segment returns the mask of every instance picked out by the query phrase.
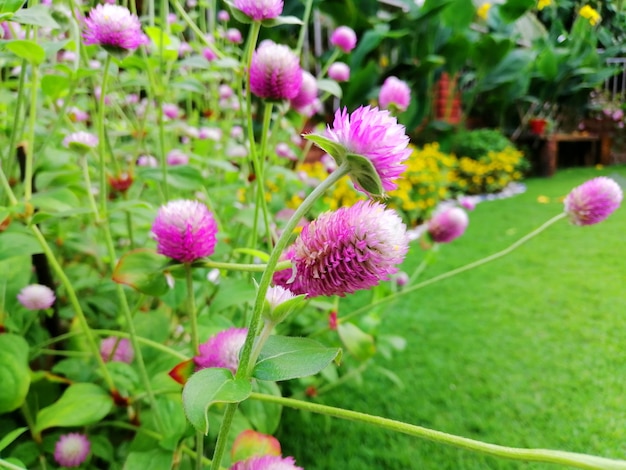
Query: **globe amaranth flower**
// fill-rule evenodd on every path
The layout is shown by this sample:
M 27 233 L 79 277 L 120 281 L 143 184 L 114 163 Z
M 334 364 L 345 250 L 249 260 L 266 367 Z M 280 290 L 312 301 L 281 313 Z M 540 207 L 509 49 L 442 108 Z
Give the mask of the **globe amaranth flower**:
M 316 78 L 312 74 L 307 71 L 302 71 L 302 78 L 300 90 L 290 103 L 293 108 L 299 113 L 304 114 L 309 106 L 313 104 L 317 98 L 318 90 Z
M 272 19 L 277 17 L 283 12 L 283 0 L 234 0 L 234 5 L 236 8 L 255 21 L 259 21 L 267 19 Z
M 226 368 L 235 373 L 239 364 L 239 357 L 240 351 L 244 344 L 248 332 L 247 328 L 229 328 L 211 337 L 205 342 L 199 345 L 199 354 L 193 358 L 196 365 L 196 370 L 207 368 Z
M 379 176 L 384 190 L 392 190 L 397 188 L 395 181 L 405 170 L 406 166 L 402 164 L 410 155 L 412 151 L 408 148 L 409 138 L 405 132 L 405 127 L 399 124 L 396 119 L 389 112 L 368 106 L 358 108 L 350 115 L 346 108 L 336 110 L 332 127 L 328 127 L 326 133 L 327 137 L 345 147 L 348 152 L 363 156 L 370 160 Z M 357 183 L 357 189 L 364 191 Z
M 345 82 L 349 80 L 350 76 L 350 67 L 346 63 L 342 62 L 336 62 L 331 64 L 328 70 L 328 77 L 338 82 Z
M 355 48 L 357 42 L 357 38 L 356 34 L 353 29 L 347 26 L 341 26 L 336 29 L 332 32 L 330 39 L 331 44 L 337 47 L 348 54 L 351 51 Z
M 239 44 L 244 41 L 243 40 L 242 34 L 240 30 L 235 28 L 229 28 L 225 33 L 225 38 L 230 42 L 234 44 Z
M 606 177 L 598 177 L 588 181 L 573 189 L 566 197 L 564 201 L 564 210 L 574 225 L 592 225 L 603 221 L 619 207 L 623 198 L 623 192 L 620 186 L 613 179 Z
M 250 88 L 252 93 L 261 98 L 272 100 L 294 99 L 298 94 L 302 85 L 303 75 L 299 63 L 299 59 L 287 46 L 277 44 L 271 41 L 267 40 L 262 42 L 253 55 L 250 70 Z
M 107 337 L 100 342 L 100 354 L 105 362 L 123 362 L 128 364 L 132 363 L 134 356 L 134 351 L 128 338 Z
M 303 470 L 303 468 L 296 465 L 293 457 L 286 457 L 267 455 L 263 456 L 252 457 L 244 461 L 237 462 L 230 467 L 230 470 Z
M 274 277 L 274 284 L 287 288 L 295 294 L 306 294 L 310 297 L 337 295 L 341 296 L 363 289 L 368 289 L 376 285 L 382 280 L 388 280 L 390 275 L 396 273 L 408 250 L 408 238 L 405 226 L 396 212 L 377 202 L 360 201 L 351 207 L 343 207 L 336 211 L 324 213 L 315 220 L 306 225 L 292 247 L 286 251 L 286 257 L 292 261 L 294 271 L 279 271 Z
M 167 153 L 166 160 L 168 165 L 172 166 L 185 165 L 189 163 L 189 156 L 185 154 L 185 153 L 178 149 L 174 149 Z
M 38 310 L 50 308 L 54 303 L 56 299 L 54 292 L 48 286 L 37 284 L 32 284 L 25 287 L 18 293 L 17 298 L 21 305 L 30 310 Z
M 441 243 L 448 243 L 461 236 L 465 231 L 469 223 L 469 219 L 466 212 L 462 209 L 458 207 L 448 207 L 441 211 L 434 214 L 432 218 L 427 224 L 427 230 L 434 242 Z
M 54 456 L 55 461 L 61 466 L 71 468 L 80 466 L 87 458 L 91 449 L 91 444 L 85 435 L 78 433 L 70 433 L 68 434 L 61 435 L 55 445 Z
M 89 12 L 89 16 L 85 20 L 85 29 L 83 33 L 83 37 L 85 44 L 90 45 L 92 44 L 99 45 L 112 52 L 119 52 L 125 50 L 134 50 L 140 46 L 148 43 L 148 39 L 143 33 L 141 29 L 141 24 L 138 17 L 130 13 L 128 9 L 119 5 L 103 4 L 99 4 Z
M 152 227 L 152 233 L 157 243 L 157 252 L 180 262 L 189 263 L 212 254 L 216 244 L 217 225 L 213 215 L 202 202 L 191 200 L 173 200 L 160 208 Z
M 91 133 L 84 131 L 80 131 L 69 134 L 64 138 L 62 143 L 64 147 L 74 151 L 80 154 L 84 154 L 90 150 L 98 146 L 99 140 L 97 136 Z
M 394 108 L 401 112 L 405 111 L 408 107 L 410 103 L 411 95 L 410 89 L 406 82 L 403 81 L 394 76 L 391 76 L 386 78 L 380 90 L 379 97 L 379 104 L 381 108 L 386 109 Z
M 250 429 L 248 429 L 241 432 L 235 439 L 231 448 L 231 462 L 243 461 L 255 456 L 264 456 L 268 455 L 281 456 L 281 446 L 279 441 L 275 437 Z

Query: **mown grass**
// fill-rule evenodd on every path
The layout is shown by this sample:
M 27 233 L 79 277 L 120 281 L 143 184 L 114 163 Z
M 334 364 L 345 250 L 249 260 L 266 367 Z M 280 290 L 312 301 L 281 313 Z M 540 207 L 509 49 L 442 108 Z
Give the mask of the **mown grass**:
M 390 362 L 379 358 L 378 363 L 395 371 L 405 383 L 402 390 L 376 372 L 367 371 L 363 385 L 349 384 L 319 398 L 325 403 L 381 415 L 443 431 L 510 446 L 552 448 L 626 459 L 626 208 L 622 208 L 607 221 L 592 227 L 576 227 L 563 220 L 504 258 L 403 297 L 387 311 L 382 333 L 403 335 L 409 345 Z M 299 464 L 308 469 L 530 469 L 556 468 L 550 465 L 505 461 L 353 423 L 317 416 L 303 417 L 298 411 L 286 410 L 280 436 L 285 454 L 295 456 Z M 528 179 L 528 192 L 510 199 L 481 203 L 471 215 L 471 224 L 465 236 L 442 249 L 437 263 L 423 275 L 424 279 L 501 250 L 563 209 L 561 200 L 572 187 L 594 176 L 607 175 L 626 179 L 626 166 L 600 169 L 561 169 L 553 179 Z M 424 254 L 414 245 L 404 267 L 409 273 Z

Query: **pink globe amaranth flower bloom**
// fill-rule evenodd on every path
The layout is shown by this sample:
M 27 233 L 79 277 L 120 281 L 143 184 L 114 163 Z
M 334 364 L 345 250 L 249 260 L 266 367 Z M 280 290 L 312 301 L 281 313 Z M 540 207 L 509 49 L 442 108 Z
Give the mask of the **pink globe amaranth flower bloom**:
M 253 55 L 250 70 L 250 89 L 257 97 L 273 100 L 294 99 L 298 94 L 302 85 L 303 75 L 299 63 L 299 59 L 286 45 L 280 45 L 268 40 L 262 42 Z
M 293 457 L 285 457 L 269 455 L 264 456 L 256 456 L 240 462 L 237 462 L 230 467 L 230 470 L 303 470 L 303 468 L 296 465 Z
M 234 0 L 234 6 L 239 10 L 252 19 L 256 21 L 261 21 L 267 19 L 272 19 L 280 16 L 283 10 L 283 0 Z
M 32 284 L 25 287 L 18 293 L 17 298 L 21 305 L 30 310 L 38 310 L 50 308 L 54 303 L 56 299 L 54 292 L 48 286 L 37 284 Z
M 225 10 L 220 10 L 219 12 L 218 10 L 217 17 L 218 21 L 224 22 L 228 22 L 230 18 L 230 17 L 229 13 Z
M 292 161 L 296 161 L 299 159 L 286 142 L 281 142 L 276 145 L 275 150 L 277 156 L 288 159 Z
M 350 67 L 346 63 L 340 62 L 335 62 L 329 67 L 328 72 L 328 77 L 338 82 L 345 82 L 349 80 L 350 76 Z
M 226 99 L 230 98 L 234 95 L 234 91 L 233 90 L 230 86 L 226 84 L 221 84 L 223 85 L 220 85 L 218 90 L 219 96 L 222 99 Z
M 98 137 L 94 134 L 84 131 L 80 131 L 69 134 L 64 138 L 62 143 L 64 147 L 77 152 L 83 154 L 92 149 L 98 146 L 99 141 Z
M 134 356 L 134 351 L 129 339 L 123 338 L 119 339 L 115 337 L 109 337 L 102 340 L 100 344 L 100 354 L 105 362 L 123 362 L 128 364 L 132 363 Z
M 128 9 L 119 5 L 103 4 L 99 4 L 89 12 L 89 16 L 85 20 L 85 30 L 82 35 L 86 45 L 92 44 L 99 45 L 112 52 L 119 52 L 125 50 L 136 50 L 139 46 L 149 43 L 148 39 L 143 33 L 141 29 L 141 24 L 138 17 L 130 13 Z
M 198 132 L 198 138 L 203 140 L 207 139 L 215 141 L 221 140 L 223 133 L 221 129 L 216 127 L 201 127 Z
M 90 115 L 86 112 L 78 108 L 74 107 L 70 107 L 67 111 L 68 116 L 71 121 L 75 123 L 76 122 L 83 122 L 88 120 Z
M 202 54 L 206 60 L 210 62 L 216 60 L 218 57 L 216 53 L 214 52 L 212 48 L 207 47 L 203 49 Z
M 243 37 L 242 36 L 241 31 L 235 28 L 230 28 L 226 31 L 225 36 L 225 38 L 230 42 L 235 44 L 239 44 L 243 41 Z
M 203 203 L 193 200 L 173 200 L 160 208 L 152 227 L 152 233 L 157 243 L 157 252 L 182 263 L 188 263 L 213 254 L 216 242 L 217 225 L 213 215 Z
M 458 207 L 450 207 L 440 212 L 436 213 L 427 224 L 427 230 L 434 242 L 441 243 L 448 243 L 461 236 L 465 231 L 469 223 L 469 219 L 466 212 L 462 209 Z
M 408 107 L 410 103 L 411 97 L 410 89 L 406 82 L 403 81 L 394 76 L 390 76 L 384 81 L 379 94 L 379 104 L 381 108 L 386 109 L 394 107 L 401 112 L 405 111 Z
M 174 119 L 178 118 L 180 114 L 180 110 L 177 105 L 170 103 L 164 103 L 162 106 L 162 110 L 164 115 L 168 118 L 170 119 Z
M 327 127 L 326 136 L 330 139 L 344 146 L 348 152 L 363 156 L 370 160 L 379 176 L 384 190 L 392 190 L 398 187 L 394 181 L 405 171 L 406 166 L 401 163 L 411 155 L 411 149 L 407 148 L 409 143 L 409 138 L 405 132 L 405 127 L 399 124 L 396 119 L 389 112 L 368 106 L 358 108 L 350 115 L 345 107 L 336 111 L 332 127 Z M 365 191 L 355 184 L 358 190 Z
M 185 154 L 185 153 L 178 149 L 174 149 L 167 153 L 166 160 L 167 164 L 172 166 L 185 165 L 189 163 L 189 156 Z
M 409 239 L 406 231 L 406 227 L 396 212 L 377 202 L 360 201 L 351 207 L 344 207 L 334 212 L 327 212 L 305 226 L 293 245 L 286 253 L 286 258 L 292 260 L 293 272 L 281 271 L 274 276 L 274 284 L 287 288 L 295 294 L 306 294 L 310 297 L 336 295 L 343 296 L 358 290 L 371 288 L 396 273 L 408 250 Z M 289 280 L 284 279 L 290 274 Z
M 316 78 L 312 74 L 307 71 L 302 71 L 302 80 L 299 92 L 297 94 L 291 101 L 291 105 L 296 111 L 300 112 L 312 104 L 317 98 L 318 90 Z
M 239 353 L 245 341 L 248 332 L 247 328 L 229 328 L 209 338 L 206 342 L 199 345 L 199 355 L 194 357 L 194 361 L 197 371 L 205 368 L 226 368 L 235 373 L 239 364 Z
M 354 49 L 356 45 L 357 41 L 357 37 L 355 31 L 351 28 L 347 26 L 341 26 L 336 29 L 332 32 L 330 39 L 331 44 L 339 48 L 345 52 L 348 53 Z
M 564 209 L 573 224 L 578 225 L 592 225 L 603 221 L 619 207 L 623 198 L 623 192 L 620 186 L 613 179 L 606 177 L 598 177 L 588 181 L 573 189 L 566 197 L 564 201 Z
M 55 461 L 61 466 L 71 468 L 80 466 L 87 458 L 91 449 L 91 444 L 85 435 L 78 433 L 70 433 L 68 434 L 61 435 L 55 445 L 54 456 Z
M 144 167 L 150 167 L 155 168 L 159 166 L 159 162 L 158 161 L 154 156 L 150 155 L 140 155 L 137 159 L 136 164 L 137 166 Z

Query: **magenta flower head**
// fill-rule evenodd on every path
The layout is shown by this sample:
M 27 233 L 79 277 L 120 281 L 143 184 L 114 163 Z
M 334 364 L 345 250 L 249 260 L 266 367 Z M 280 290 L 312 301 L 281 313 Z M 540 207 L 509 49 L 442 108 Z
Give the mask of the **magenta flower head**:
M 226 368 L 235 373 L 239 364 L 239 353 L 244 344 L 248 332 L 247 328 L 229 328 L 209 338 L 206 342 L 199 345 L 199 355 L 194 357 L 194 361 L 197 371 L 205 368 Z
M 434 242 L 441 243 L 448 243 L 461 236 L 465 231 L 469 223 L 469 219 L 466 212 L 462 209 L 458 207 L 450 207 L 440 212 L 436 213 L 428 223 L 427 230 Z
M 234 0 L 234 5 L 236 8 L 255 21 L 261 21 L 267 19 L 272 19 L 280 16 L 283 10 L 283 0 Z
M 87 458 L 90 452 L 91 448 L 90 442 L 85 435 L 78 433 L 68 433 L 60 436 L 59 440 L 55 443 L 54 457 L 55 461 L 61 466 L 71 468 L 80 466 Z
M 275 101 L 287 99 L 294 99 L 298 94 L 302 85 L 303 75 L 299 63 L 299 59 L 287 46 L 277 44 L 271 41 L 267 40 L 262 42 L 253 55 L 250 70 L 250 88 L 252 93 L 259 97 Z
M 216 53 L 214 52 L 212 48 L 207 47 L 203 49 L 202 54 L 205 59 L 210 62 L 216 60 L 218 57 Z
M 598 177 L 588 181 L 573 189 L 566 197 L 564 201 L 564 206 L 565 212 L 569 217 L 573 224 L 582 226 L 585 225 L 592 225 L 603 221 L 619 207 L 623 198 L 623 192 L 620 186 L 613 179 L 606 177 Z
M 121 52 L 135 50 L 140 46 L 149 43 L 148 39 L 143 33 L 141 29 L 141 24 L 137 16 L 131 14 L 127 8 L 119 5 L 103 4 L 99 4 L 89 12 L 89 16 L 85 20 L 85 29 L 83 33 L 83 39 L 87 45 L 95 44 L 101 46 L 110 52 Z
M 89 150 L 98 146 L 99 140 L 97 136 L 91 133 L 84 131 L 79 131 L 67 135 L 62 142 L 64 147 L 76 152 L 81 155 L 86 154 Z
M 48 286 L 37 284 L 32 284 L 25 287 L 18 293 L 17 298 L 21 305 L 30 310 L 40 310 L 50 308 L 54 303 L 56 299 L 54 292 Z
M 134 351 L 130 342 L 129 339 L 112 337 L 107 337 L 100 342 L 100 354 L 105 362 L 123 362 L 128 364 L 132 363 L 134 356 Z
M 410 89 L 406 82 L 403 81 L 394 76 L 389 76 L 384 82 L 380 90 L 379 97 L 379 104 L 381 108 L 386 109 L 394 108 L 401 112 L 405 111 L 408 107 L 410 103 L 411 97 Z
M 157 252 L 180 262 L 185 263 L 190 263 L 198 259 L 213 254 L 216 242 L 217 225 L 213 215 L 205 205 L 200 202 L 192 200 L 173 200 L 160 208 L 152 227 L 152 233 L 157 243 Z
M 267 455 L 265 456 L 260 456 L 252 457 L 244 461 L 238 462 L 231 466 L 229 470 L 303 470 L 303 468 L 296 465 L 293 457 L 286 457 L 284 458 L 280 456 Z
M 370 161 L 379 177 L 383 190 L 392 190 L 397 188 L 395 181 L 404 171 L 406 167 L 402 163 L 411 155 L 411 149 L 407 148 L 409 143 L 409 138 L 405 132 L 405 127 L 399 124 L 396 119 L 389 112 L 368 106 L 358 108 L 350 115 L 345 107 L 336 111 L 332 127 L 327 128 L 326 135 L 329 139 L 341 145 L 347 153 L 356 154 L 366 158 Z M 357 189 L 367 193 L 372 192 L 364 189 L 359 177 L 351 171 L 351 175 Z M 329 151 L 336 161 L 338 157 Z
M 337 47 L 347 53 L 351 51 L 355 48 L 357 41 L 356 34 L 354 30 L 347 26 L 341 26 L 335 29 L 331 35 L 330 41 L 332 45 Z
M 301 112 L 314 103 L 317 98 L 318 90 L 316 78 L 312 74 L 307 71 L 302 71 L 302 80 L 300 89 L 296 96 L 291 101 L 291 105 L 297 112 Z
M 350 76 L 350 67 L 346 63 L 340 62 L 334 62 L 328 69 L 328 77 L 338 82 L 345 82 L 349 80 Z
M 174 149 L 167 153 L 166 160 L 167 164 L 172 166 L 185 165 L 189 163 L 189 156 L 185 154 L 185 153 L 178 149 Z
M 243 38 L 240 30 L 235 28 L 230 28 L 225 32 L 225 37 L 228 41 L 232 43 L 237 44 L 241 43 L 243 40 Z
M 301 233 L 287 253 L 287 258 L 293 262 L 293 271 L 289 279 L 285 280 L 285 274 L 290 273 L 281 271 L 274 278 L 274 283 L 290 290 L 295 294 L 308 294 L 309 297 L 337 295 L 341 296 L 363 289 L 369 289 L 398 271 L 397 266 L 402 262 L 408 250 L 409 239 L 407 235 L 405 226 L 396 212 L 377 202 L 360 201 L 351 207 L 343 207 L 336 211 L 323 214 L 303 228 Z

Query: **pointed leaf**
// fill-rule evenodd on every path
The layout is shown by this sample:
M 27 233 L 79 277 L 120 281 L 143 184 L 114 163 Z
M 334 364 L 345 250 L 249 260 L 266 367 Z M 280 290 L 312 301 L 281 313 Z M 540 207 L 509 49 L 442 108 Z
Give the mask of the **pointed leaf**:
M 41 63 L 45 58 L 45 52 L 43 48 L 33 41 L 27 40 L 12 40 L 5 43 L 5 47 L 19 57 L 37 65 Z
M 11 431 L 0 440 L 0 452 L 6 448 L 22 434 L 29 428 L 27 427 L 21 427 Z
M 339 336 L 347 350 L 358 359 L 362 361 L 368 359 L 374 355 L 376 350 L 374 339 L 372 336 L 364 332 L 354 324 L 350 323 L 340 323 L 338 327 Z
M 50 9 L 44 5 L 35 5 L 37 6 L 30 7 L 26 9 L 22 9 L 16 12 L 10 20 L 25 25 L 31 25 L 49 28 L 59 28 L 59 25 L 50 14 Z
M 69 427 L 82 426 L 98 422 L 110 412 L 113 406 L 113 399 L 105 390 L 95 384 L 87 383 L 76 383 L 67 388 L 59 400 L 51 405 L 40 410 L 37 416 L 36 425 L 37 433 L 52 427 Z
M 28 343 L 20 336 L 12 334 L 0 334 L 0 385 L 0 414 L 12 411 L 20 407 L 24 402 L 30 386 L 30 370 L 28 364 Z
M 280 16 L 275 18 L 261 21 L 264 27 L 273 27 L 283 25 L 301 25 L 304 23 L 300 19 L 294 16 Z
M 156 470 L 167 470 L 172 469 L 174 453 L 160 448 L 157 448 L 142 452 L 136 451 L 130 452 L 124 464 L 123 470 L 145 469 Z
M 336 81 L 328 79 L 322 79 L 317 81 L 317 86 L 319 90 L 326 92 L 338 98 L 342 98 L 343 92 L 341 87 Z
M 347 154 L 346 158 L 349 163 L 350 169 L 350 175 L 357 184 L 371 195 L 378 196 L 384 196 L 384 189 L 379 175 L 371 161 L 365 157 L 355 154 Z
M 159 296 L 165 294 L 169 288 L 163 269 L 168 264 L 168 259 L 149 249 L 137 249 L 127 253 L 119 260 L 113 273 L 112 279 L 118 283 L 128 285 L 145 294 L 153 296 Z
M 253 372 L 254 377 L 261 380 L 278 381 L 304 377 L 316 374 L 326 367 L 334 360 L 338 360 L 342 351 L 338 348 L 329 348 L 311 339 L 280 336 L 271 336 L 263 348 Z
M 330 155 L 334 158 L 338 165 L 341 165 L 345 159 L 346 150 L 343 146 L 328 138 L 317 134 L 308 134 L 303 136 L 304 138 L 313 142 L 319 147 Z
M 70 85 L 70 81 L 68 77 L 60 75 L 54 74 L 49 75 L 42 76 L 41 84 L 41 88 L 44 94 L 54 100 L 61 97 L 68 90 Z
M 201 370 L 190 377 L 184 388 L 182 396 L 184 410 L 187 417 L 196 430 L 208 435 L 209 424 L 207 413 L 210 406 L 216 403 L 236 403 L 244 400 L 251 394 L 251 383 L 244 379 L 235 379 L 229 369 L 210 368 Z
M 180 384 L 184 385 L 193 374 L 195 370 L 195 364 L 193 359 L 189 359 L 180 363 L 170 370 L 168 374 L 173 379 Z
M 504 4 L 499 6 L 499 11 L 500 15 L 504 21 L 509 23 L 516 20 L 536 5 L 536 0 L 509 0 Z
M 0 14 L 13 13 L 17 12 L 26 2 L 26 0 L 2 0 L 0 3 Z

